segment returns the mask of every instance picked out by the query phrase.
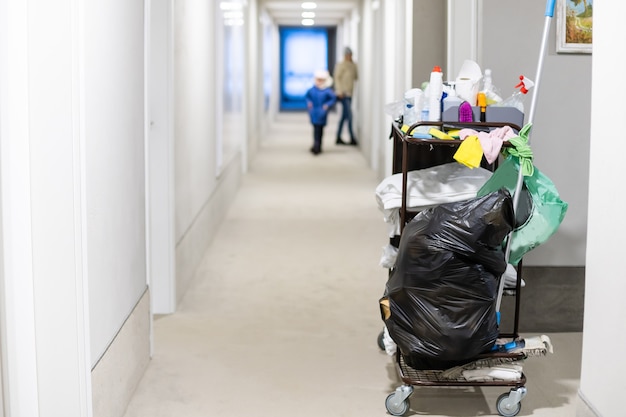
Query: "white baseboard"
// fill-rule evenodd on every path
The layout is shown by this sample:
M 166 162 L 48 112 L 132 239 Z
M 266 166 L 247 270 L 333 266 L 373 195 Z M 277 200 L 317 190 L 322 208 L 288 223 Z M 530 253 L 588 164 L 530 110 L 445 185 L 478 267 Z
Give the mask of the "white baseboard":
M 576 406 L 576 417 L 599 417 L 600 415 L 591 407 L 586 399 L 580 391 L 578 394 Z
M 193 223 L 176 245 L 176 291 L 177 305 L 184 295 L 198 268 L 217 230 L 221 224 L 238 190 L 242 175 L 242 167 L 240 154 L 237 154 L 225 167 L 220 176 L 219 182 L 214 192 L 197 215 Z
M 147 289 L 101 359 L 92 370 L 92 385 L 93 417 L 122 417 L 133 394 L 150 360 L 150 334 L 151 320 L 149 291 Z

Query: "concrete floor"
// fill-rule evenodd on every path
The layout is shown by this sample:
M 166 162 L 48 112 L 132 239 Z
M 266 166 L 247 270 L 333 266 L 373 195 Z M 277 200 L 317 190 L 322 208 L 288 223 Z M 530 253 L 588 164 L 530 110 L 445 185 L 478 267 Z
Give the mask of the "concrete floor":
M 124 417 L 237 417 L 242 416 L 301 417 L 340 416 L 379 417 L 386 416 L 385 399 L 400 383 L 392 358 L 378 348 L 377 337 L 383 326 L 378 307 L 388 273 L 379 264 L 382 248 L 387 242 L 385 224 L 374 200 L 374 189 L 379 182 L 356 147 L 335 145 L 335 117 L 327 125 L 322 155 L 311 155 L 312 131 L 304 114 L 283 115 L 264 139 L 237 196 L 176 313 L 154 319 L 154 355 Z M 524 363 L 528 391 L 519 416 L 575 416 L 580 370 L 582 333 L 549 333 L 556 351 L 547 357 L 531 357 Z M 496 416 L 495 401 L 508 387 L 473 387 L 462 388 L 416 387 L 407 415 L 448 416 Z

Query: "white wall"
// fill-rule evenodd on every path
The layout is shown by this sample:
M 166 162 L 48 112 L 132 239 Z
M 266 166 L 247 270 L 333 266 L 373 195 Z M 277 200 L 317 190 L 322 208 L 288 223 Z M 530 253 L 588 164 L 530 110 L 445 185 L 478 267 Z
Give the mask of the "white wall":
M 222 171 L 232 159 L 242 157 L 244 169 L 246 165 L 246 149 L 249 123 L 254 123 L 254 119 L 247 109 L 250 99 L 248 74 L 253 70 L 247 66 L 249 55 L 247 31 L 253 30 L 252 25 L 246 17 L 249 7 L 245 6 L 243 0 L 232 0 L 228 2 L 215 3 L 217 9 L 217 17 L 214 22 L 214 41 L 216 45 L 216 52 L 214 63 L 217 70 L 217 76 L 214 82 L 216 87 L 214 99 L 216 103 L 217 130 L 215 134 L 216 145 L 217 176 L 221 175 Z
M 359 37 L 358 41 L 359 49 L 355 59 L 359 67 L 359 80 L 356 85 L 355 96 L 359 97 L 355 107 L 355 128 L 359 133 L 360 148 L 367 157 L 371 166 L 381 180 L 391 172 L 392 147 L 389 138 L 391 119 L 385 112 L 385 105 L 397 100 L 405 91 L 409 74 L 407 66 L 408 60 L 404 49 L 410 42 L 405 35 L 406 23 L 410 15 L 408 11 L 413 9 L 409 1 L 391 1 L 363 0 L 361 3 L 358 28 Z
M 1 222 L 0 320 L 3 399 L 11 417 L 119 415 L 149 358 L 149 295 L 147 291 L 146 142 L 146 68 L 149 3 L 114 0 L 105 2 L 0 0 L 0 92 Z M 182 271 L 182 281 L 190 279 L 233 197 L 242 173 L 241 150 L 234 149 L 216 179 L 215 102 L 223 97 L 215 90 L 214 66 L 223 60 L 214 50 L 217 3 L 191 0 L 176 3 L 175 99 L 176 113 L 176 203 L 177 273 Z
M 258 58 L 259 62 L 258 70 L 261 76 L 258 90 L 260 104 L 259 111 L 258 127 L 260 136 L 268 130 L 273 119 L 277 108 L 277 95 L 273 94 L 276 88 L 278 54 L 276 50 L 278 42 L 277 38 L 278 33 L 265 9 L 259 8 L 259 17 L 260 23 L 258 44 L 262 53 Z M 249 150 L 253 150 L 251 146 Z
M 433 68 L 436 64 L 442 67 L 444 79 L 448 79 L 450 71 L 447 67 L 447 49 L 446 24 L 447 2 L 439 0 L 423 0 L 418 2 L 413 2 L 412 17 L 407 24 L 407 37 L 412 36 L 411 52 L 406 59 L 410 60 L 411 64 L 410 84 L 403 92 L 412 87 L 420 87 L 423 82 L 429 80 Z
M 392 173 L 393 143 L 389 138 L 392 120 L 385 112 L 386 105 L 403 99 L 404 92 L 427 79 L 434 65 L 444 65 L 445 57 L 445 4 L 439 0 L 431 0 L 427 2 L 399 1 L 376 1 L 364 0 L 362 6 L 361 26 L 360 31 L 362 38 L 359 43 L 363 52 L 359 58 L 360 81 L 357 85 L 358 94 L 362 101 L 357 111 L 361 113 L 360 128 L 362 139 L 361 147 L 369 157 L 371 165 L 381 180 Z M 424 41 L 424 33 L 428 34 L 428 42 Z
M 174 9 L 174 125 L 175 147 L 175 230 L 176 252 L 176 290 L 178 301 L 183 296 L 212 238 L 237 190 L 243 169 L 241 136 L 245 137 L 246 133 L 231 128 L 236 124 L 246 125 L 242 116 L 234 122 L 223 118 L 223 86 L 220 81 L 223 72 L 224 58 L 222 17 L 218 2 L 208 2 L 204 0 L 184 0 L 175 2 Z M 238 74 L 238 85 L 245 85 L 245 74 Z
M 447 54 L 446 64 L 447 74 L 444 74 L 444 80 L 454 80 L 466 59 L 477 61 L 481 61 L 482 57 L 479 53 L 480 42 L 479 37 L 479 29 L 482 28 L 482 22 L 479 21 L 480 13 L 479 0 L 448 0 L 447 5 L 447 46 L 446 50 Z
M 81 135 L 80 92 L 80 49 L 76 33 L 80 28 L 76 5 L 69 1 L 55 3 L 2 0 L 0 4 L 0 132 L 2 223 L 2 270 L 0 274 L 0 340 L 2 344 L 3 384 L 6 414 L 15 417 L 36 417 L 44 413 L 81 416 L 88 415 L 90 377 L 86 284 L 83 266 L 86 261 L 84 235 L 85 222 L 82 155 L 85 138 Z
M 381 102 L 382 89 L 375 87 L 381 85 L 373 80 L 379 80 L 382 67 L 381 60 L 377 58 L 381 52 L 380 23 L 381 17 L 380 4 L 368 0 L 364 0 L 361 7 L 360 44 L 367 45 L 367 53 L 360 54 L 359 63 L 359 81 L 357 85 L 357 93 L 360 97 L 359 106 L 355 108 L 355 112 L 360 114 L 358 129 L 361 149 L 367 157 L 371 166 L 377 173 L 383 160 L 380 155 L 384 142 L 381 138 L 382 125 L 386 125 L 386 120 Z
M 263 46 L 263 28 L 261 22 L 260 11 L 257 2 L 249 2 L 246 18 L 247 26 L 247 39 L 245 47 L 246 52 L 245 59 L 249 62 L 255 63 L 255 66 L 250 65 L 246 65 L 247 71 L 247 89 L 245 118 L 247 121 L 247 140 L 244 147 L 246 152 L 242 159 L 244 162 L 244 172 L 247 172 L 248 164 L 255 154 L 258 147 L 259 138 L 263 132 L 262 122 L 264 110 L 263 109 L 263 79 L 264 75 L 262 50 Z
M 2 366 L 2 345 L 0 342 L 0 417 L 4 417 L 5 416 L 4 409 L 5 409 L 4 402 L 4 393 L 3 374 L 4 374 Z M 1 234 L 1 229 L 0 232 Z
M 94 364 L 102 355 L 138 301 L 147 286 L 146 267 L 146 240 L 144 151 L 144 3 L 112 0 L 105 2 L 89 2 L 85 4 L 84 65 L 84 103 L 86 146 L 86 186 L 89 291 L 92 359 Z
M 188 0 L 175 3 L 175 106 L 176 204 L 176 241 L 180 241 L 186 232 L 193 224 L 194 218 L 208 199 L 216 184 L 215 142 L 213 141 L 216 108 L 215 103 L 216 88 L 215 83 L 215 46 L 213 42 L 215 35 L 215 8 L 212 2 L 200 0 Z
M 620 220 L 623 203 L 624 178 L 623 165 L 614 151 L 618 149 L 610 142 L 615 136 L 616 121 L 622 120 L 622 111 L 614 98 L 626 96 L 626 84 L 616 81 L 615 57 L 626 54 L 626 45 L 622 42 L 615 42 L 614 28 L 621 26 L 626 7 L 624 2 L 594 2 L 593 65 L 591 107 L 591 131 L 589 161 L 589 180 L 586 270 L 584 333 L 580 393 L 599 416 L 618 416 L 624 414 L 624 406 L 620 391 L 622 378 L 626 370 L 626 361 L 612 358 L 626 342 L 625 306 L 622 295 L 626 292 L 625 272 L 622 262 L 626 224 Z
M 177 297 L 179 301 L 192 277 L 207 242 L 192 243 L 183 248 L 186 238 L 195 239 L 194 228 L 202 227 L 196 223 L 199 214 L 210 199 L 216 187 L 216 144 L 215 140 L 216 110 L 215 30 L 215 4 L 200 0 L 175 1 L 174 49 L 175 55 L 174 80 L 175 138 L 175 238 L 177 249 Z M 197 247 L 197 251 L 193 253 L 193 247 Z
M 40 415 L 91 416 L 91 367 L 101 359 L 146 290 L 144 136 L 144 4 L 121 1 L 101 2 L 0 0 L 0 134 L 2 181 L 2 278 L 1 317 L 4 392 L 8 415 L 15 417 L 36 417 Z
M 175 204 L 174 191 L 174 117 L 173 102 L 174 98 L 173 57 L 173 0 L 150 0 L 148 10 L 149 34 L 147 56 L 147 113 L 146 128 L 148 132 L 147 149 L 149 240 L 148 256 L 149 260 L 149 281 L 151 301 L 151 311 L 155 314 L 168 314 L 176 311 L 175 260 L 174 209 Z

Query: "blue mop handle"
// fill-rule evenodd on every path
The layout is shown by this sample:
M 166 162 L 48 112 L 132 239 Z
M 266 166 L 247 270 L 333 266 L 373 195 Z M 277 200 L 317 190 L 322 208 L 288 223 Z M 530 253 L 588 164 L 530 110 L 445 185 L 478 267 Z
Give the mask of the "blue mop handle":
M 552 18 L 554 16 L 555 6 L 556 0 L 548 0 L 546 5 L 546 9 L 545 16 Z

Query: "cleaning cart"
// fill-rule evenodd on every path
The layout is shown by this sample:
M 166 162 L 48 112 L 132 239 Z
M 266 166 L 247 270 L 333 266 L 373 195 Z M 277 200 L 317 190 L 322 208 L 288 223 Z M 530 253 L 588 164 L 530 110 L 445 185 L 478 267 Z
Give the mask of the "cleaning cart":
M 520 372 L 513 379 L 470 380 L 464 375 L 477 369 L 489 368 L 495 369 L 509 366 L 528 358 L 528 351 L 497 351 L 480 354 L 470 360 L 439 367 L 409 363 L 399 348 L 395 355 L 395 367 L 403 384 L 387 397 L 385 405 L 389 413 L 397 416 L 404 415 L 410 408 L 409 397 L 413 392 L 413 386 L 495 386 L 510 387 L 510 390 L 499 397 L 496 406 L 501 416 L 516 416 L 521 407 L 521 400 L 526 394 L 526 376 Z M 408 173 L 418 164 L 419 169 L 430 168 L 424 165 L 450 162 L 446 157 L 453 154 L 459 146 L 459 142 L 442 139 L 414 139 L 411 134 L 413 130 L 425 126 L 433 127 L 444 130 L 445 122 L 426 122 L 413 125 L 405 133 L 397 126 L 393 126 L 393 138 L 402 157 L 399 165 L 403 180 L 402 202 L 399 213 L 401 229 L 400 236 L 391 239 L 402 250 L 402 237 L 413 224 L 408 224 L 421 212 L 412 210 L 407 204 L 407 193 Z M 498 336 L 500 344 L 513 343 L 520 338 L 518 334 L 521 286 L 522 266 L 520 261 L 516 269 L 517 277 L 515 287 L 507 289 L 507 294 L 511 295 L 514 303 L 514 313 L 510 331 L 504 333 L 501 326 Z M 465 127 L 478 129 L 505 127 L 507 123 L 478 123 L 465 123 Z M 415 158 L 411 161 L 412 152 L 423 155 L 428 153 L 438 149 L 428 162 Z M 447 203 L 453 211 L 462 209 L 462 203 Z M 421 235 L 428 233 L 428 228 L 419 226 Z M 390 273 L 402 274 L 397 265 Z M 382 333 L 379 337 L 379 346 L 384 349 L 381 341 Z M 436 218 L 432 220 L 436 226 L 440 223 Z M 424 260 L 424 264 L 431 262 L 433 258 Z M 477 297 L 487 299 L 488 295 L 484 297 L 480 293 Z M 513 125 L 512 128 L 519 130 L 519 126 Z M 472 291 L 465 288 L 461 292 Z M 489 169 L 495 169 L 496 163 Z
M 526 396 L 526 377 L 518 364 L 529 357 L 545 354 L 552 349 L 549 339 L 540 338 L 520 339 L 518 332 L 522 268 L 521 259 L 517 259 L 515 286 L 505 291 L 504 280 L 501 276 L 484 282 L 497 282 L 496 288 L 488 288 L 496 297 L 495 305 L 482 305 L 485 314 L 480 314 L 480 321 L 468 326 L 478 334 L 477 340 L 470 339 L 467 355 L 453 362 L 455 344 L 459 333 L 468 330 L 455 322 L 450 335 L 446 332 L 440 337 L 449 339 L 439 344 L 433 339 L 415 338 L 398 330 L 395 335 L 415 347 L 409 354 L 398 349 L 395 355 L 395 367 L 403 384 L 386 398 L 385 407 L 391 415 L 402 416 L 410 409 L 409 398 L 416 386 L 497 386 L 508 387 L 508 391 L 497 397 L 496 408 L 499 414 L 506 417 L 516 416 L 520 412 L 522 399 Z M 393 124 L 391 136 L 394 142 L 393 172 L 402 174 L 402 200 L 399 212 L 400 233 L 391 239 L 391 244 L 401 250 L 410 237 L 403 239 L 408 233 L 421 237 L 432 232 L 432 240 L 417 243 L 424 248 L 437 247 L 450 234 L 440 226 L 449 221 L 439 221 L 437 209 L 454 218 L 463 218 L 462 213 L 455 217 L 456 212 L 474 209 L 475 202 L 444 204 L 426 213 L 410 209 L 408 202 L 409 172 L 450 162 L 463 141 L 449 138 L 430 138 L 414 134 L 434 128 L 436 132 L 445 132 L 449 129 L 467 128 L 484 131 L 508 127 L 529 139 L 550 22 L 554 12 L 555 0 L 548 0 L 544 33 L 528 121 L 525 127 L 505 122 L 466 122 L 462 124 L 446 122 L 419 122 L 408 127 L 397 124 Z M 477 199 L 478 203 L 498 212 L 503 221 L 496 224 L 484 224 L 483 218 L 477 219 L 477 225 L 486 229 L 480 236 L 505 234 L 499 242 L 506 241 L 503 260 L 507 265 L 511 259 L 513 232 L 519 223 L 518 208 L 525 204 L 524 175 L 520 162 L 517 180 L 510 194 L 506 190 Z M 514 314 L 511 332 L 501 332 L 500 313 L 502 297 L 507 294 L 514 297 Z M 481 274 L 502 275 L 502 259 L 497 259 L 493 271 L 478 264 L 460 265 L 464 273 L 479 270 Z M 420 355 L 415 352 L 442 353 L 445 360 L 420 362 Z M 424 265 L 435 263 L 439 265 L 441 260 L 432 258 L 420 265 L 419 260 L 409 259 L 410 267 L 424 270 Z M 385 320 L 390 313 L 389 300 L 384 296 L 381 300 L 381 312 Z M 497 323 L 497 341 L 486 350 L 479 350 L 489 341 L 493 342 L 494 319 Z M 430 322 L 422 326 L 435 337 L 438 331 Z M 459 236 L 466 234 L 474 224 L 459 226 Z M 436 285 L 429 281 L 426 293 L 438 293 Z M 499 163 L 487 164 L 480 165 L 493 171 L 497 169 Z M 450 240 L 452 245 L 463 246 L 454 235 Z M 413 294 L 401 294 L 402 299 L 415 299 Z M 437 297 L 424 301 L 419 299 L 417 304 L 428 304 Z M 473 288 L 459 288 L 459 293 L 473 290 Z M 493 299 L 479 294 L 481 301 Z M 502 147 L 517 146 L 506 141 Z M 466 253 L 474 255 L 476 251 L 471 247 Z M 409 248 L 410 256 L 414 256 L 415 248 Z M 424 224 L 414 225 L 416 218 Z M 490 211 L 486 217 L 496 218 Z M 378 346 L 383 347 L 381 334 Z M 460 297 L 454 302 L 465 302 Z M 407 226 L 413 227 L 407 233 Z M 391 291 L 388 282 L 387 292 Z

